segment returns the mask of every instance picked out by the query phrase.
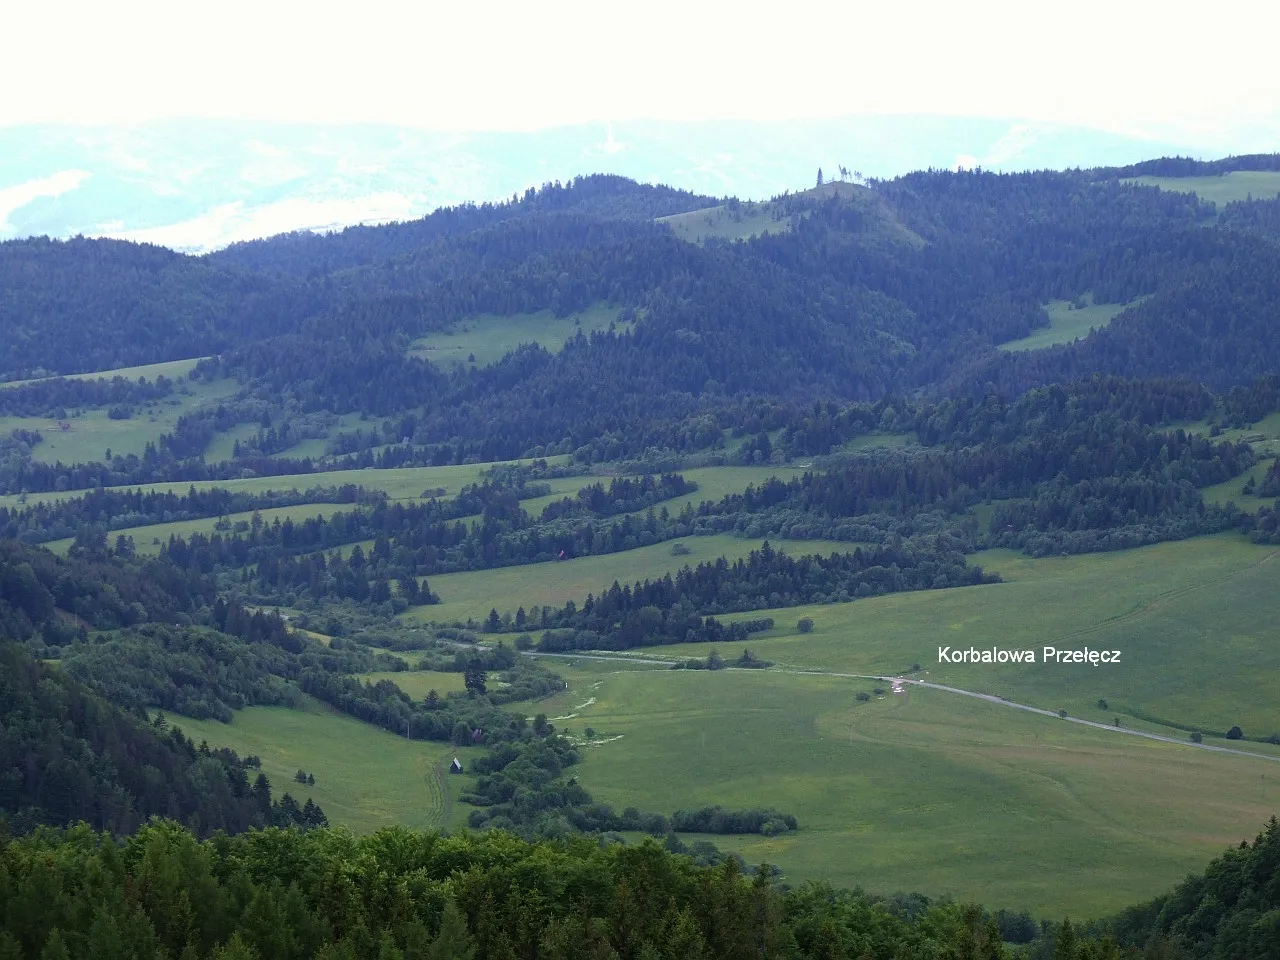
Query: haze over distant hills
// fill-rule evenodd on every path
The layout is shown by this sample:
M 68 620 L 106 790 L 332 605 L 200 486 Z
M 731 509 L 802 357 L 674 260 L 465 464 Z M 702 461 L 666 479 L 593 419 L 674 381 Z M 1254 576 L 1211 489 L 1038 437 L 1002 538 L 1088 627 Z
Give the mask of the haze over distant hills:
M 194 256 L 120 239 L 38 237 L 0 242 L 0 767 L 0 874 L 19 895 L 0 895 L 0 957 L 88 956 L 112 915 L 143 916 L 125 899 L 69 921 L 38 865 L 96 849 L 146 868 L 130 890 L 171 889 L 147 839 L 165 830 L 193 852 L 197 836 L 277 825 L 370 831 L 391 825 L 453 831 L 453 838 L 380 833 L 365 857 L 375 895 L 387 862 L 465 864 L 463 828 L 507 857 L 522 837 L 603 856 L 650 869 L 673 849 L 745 882 L 746 864 L 766 862 L 743 892 L 790 884 L 797 907 L 850 904 L 851 929 L 878 928 L 898 915 L 806 881 L 895 890 L 937 949 L 873 945 L 868 955 L 999 960 L 1276 960 L 1278 825 L 1248 850 L 1236 846 L 1273 814 L 1280 651 L 1272 639 L 1280 589 L 1280 153 L 1014 173 L 936 168 L 857 183 L 842 168 L 866 166 L 823 140 L 825 183 L 813 186 L 815 139 L 777 135 L 769 155 L 800 184 L 761 202 L 598 173 L 397 223 L 277 235 Z M 242 203 L 284 211 L 318 142 L 301 137 L 288 151 L 259 144 Z M 272 880 L 272 892 L 206 911 L 259 931 L 262 917 L 330 917 L 332 884 L 308 895 Z M 171 150 L 162 175 L 132 154 L 136 196 L 164 181 L 211 208 L 220 167 Z M 423 956 L 366 929 L 360 949 L 168 949 L 183 958 Z M 456 889 L 412 873 L 419 904 L 453 888 L 482 906 L 526 896 L 496 868 L 469 865 Z M 471 137 L 436 155 L 468 158 L 446 184 L 400 170 L 404 192 L 515 176 Z M 940 943 L 926 898 L 985 903 L 986 951 L 965 931 Z M 296 853 L 274 841 L 215 839 L 208 850 L 259 849 L 295 864 L 353 841 L 290 832 Z M 795 950 L 723 949 L 723 958 L 862 957 L 864 938 L 832 951 L 811 937 L 827 920 L 805 922 Z M 710 956 L 708 936 L 631 951 L 629 920 L 597 956 L 658 959 Z M 1076 949 L 1036 919 L 1070 912 L 1127 945 Z M 350 177 L 369 192 L 388 182 L 334 142 L 328 198 Z M 83 821 L 122 837 L 159 812 L 183 822 L 144 828 L 121 852 L 80 832 L 22 834 Z M 1105 921 L 1132 900 L 1157 896 L 1229 843 L 1234 849 L 1199 881 Z M 636 163 L 689 155 L 627 148 L 638 136 L 615 126 L 610 157 Z M 687 858 L 666 871 L 718 912 Z M 519 956 L 587 956 L 528 935 Z M 61 173 L 55 205 L 104 180 Z M 182 907 L 153 925 L 185 938 L 194 913 Z M 524 919 L 457 921 L 484 936 Z M 1002 155 L 1028 157 L 1033 147 L 1006 135 Z M 556 887 L 611 876 L 590 865 Z M 624 898 L 608 917 L 652 917 Z M 476 957 L 515 956 L 507 939 Z
M 1015 121 L 926 116 L 864 116 L 839 119 L 778 122 L 719 121 L 702 123 L 638 122 L 569 126 L 528 133 L 443 133 L 386 125 L 290 125 L 214 120 L 159 121 L 128 127 L 22 126 L 0 128 L 0 239 L 36 235 L 121 237 L 194 252 L 297 229 L 322 229 L 419 217 L 443 205 L 505 198 L 532 185 L 594 172 L 618 173 L 643 182 L 661 182 L 703 194 L 761 199 L 811 185 L 818 167 L 846 167 L 870 177 L 888 177 L 915 169 L 972 166 L 1003 170 L 1120 165 L 1159 155 L 1200 155 L 1194 145 L 1158 142 L 1093 130 Z

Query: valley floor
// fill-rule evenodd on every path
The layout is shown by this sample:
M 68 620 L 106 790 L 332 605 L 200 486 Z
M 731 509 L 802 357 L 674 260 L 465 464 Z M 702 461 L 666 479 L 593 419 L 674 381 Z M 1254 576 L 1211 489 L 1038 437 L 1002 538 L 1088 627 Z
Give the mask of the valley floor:
M 1224 534 L 1115 553 L 1036 560 L 1001 551 L 979 557 L 1004 583 L 768 611 L 778 625 L 746 643 L 754 655 L 777 662 L 768 670 L 671 670 L 673 660 L 708 655 L 705 643 L 545 658 L 569 689 L 524 709 L 545 713 L 580 746 L 585 759 L 573 772 L 598 801 L 663 814 L 717 803 L 729 808 L 774 807 L 799 818 L 800 830 L 777 837 L 712 837 L 719 847 L 782 866 L 789 880 L 820 879 L 882 892 L 909 890 L 1058 915 L 1099 916 L 1163 890 L 1228 846 L 1252 835 L 1280 805 L 1280 748 L 1254 740 L 1224 741 L 1221 732 L 1238 723 L 1250 738 L 1270 735 L 1280 682 L 1280 648 L 1273 626 L 1280 579 L 1278 552 Z M 460 827 L 469 808 L 453 801 L 466 778 L 446 778 L 438 800 L 430 773 L 453 750 L 442 744 L 411 743 L 345 717 L 252 707 L 227 727 L 208 722 L 188 731 L 260 756 L 274 779 L 314 767 L 317 799 L 334 820 L 362 832 L 390 822 Z M 958 647 L 1065 648 L 1123 649 L 1117 666 L 937 663 L 939 644 Z M 590 584 L 538 578 L 538 566 L 467 574 L 477 610 L 489 595 L 546 602 Z M 448 681 L 409 672 L 390 676 L 415 698 Z M 1189 729 L 1203 729 L 1206 744 L 1244 753 L 1194 748 Z M 879 676 L 917 679 L 895 695 Z M 1164 739 L 1117 735 L 1115 718 L 1126 728 Z M 814 619 L 811 633 L 795 629 L 800 616 Z M 741 653 L 736 643 L 719 651 L 727 661 Z M 596 580 L 613 576 L 589 558 Z M 1060 709 L 1089 725 L 1061 721 Z M 661 543 L 654 562 L 671 561 Z
M 718 803 L 736 808 L 773 806 L 797 816 L 801 829 L 779 837 L 714 837 L 716 843 L 749 859 L 779 864 L 791 880 L 815 878 L 878 891 L 918 890 L 1040 912 L 1097 916 L 1164 889 L 1228 845 L 1250 836 L 1280 803 L 1280 771 L 1260 758 L 1219 754 L 1095 730 L 919 686 L 859 703 L 854 694 L 873 689 L 875 681 L 763 671 L 614 670 L 597 660 L 564 670 L 571 688 L 547 706 L 567 718 L 558 725 L 579 736 L 590 725 L 601 745 L 586 747 L 578 778 L 596 797 L 609 803 L 669 811 Z

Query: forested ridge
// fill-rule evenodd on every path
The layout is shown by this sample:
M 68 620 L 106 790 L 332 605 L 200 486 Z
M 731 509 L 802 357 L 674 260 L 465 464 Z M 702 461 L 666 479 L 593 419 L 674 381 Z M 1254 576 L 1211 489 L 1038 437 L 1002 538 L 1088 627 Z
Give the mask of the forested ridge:
M 0 245 L 0 330 L 9 346 L 0 376 L 12 378 L 210 354 L 191 384 L 233 376 L 243 389 L 233 400 L 186 415 L 144 452 L 56 465 L 31 455 L 44 438 L 33 430 L 3 440 L 0 490 L 16 493 L 318 469 L 462 462 L 589 451 L 594 459 L 635 458 L 655 449 L 685 453 L 714 448 L 723 429 L 745 426 L 756 403 L 875 402 L 914 394 L 1013 398 L 1034 387 L 1107 373 L 1133 379 L 1182 375 L 1225 393 L 1277 368 L 1270 322 L 1280 295 L 1269 200 L 1240 201 L 1219 212 L 1193 195 L 1131 185 L 1116 170 L 1002 174 L 929 171 L 870 185 L 870 194 L 801 192 L 779 200 L 789 228 L 741 243 L 680 241 L 652 217 L 707 205 L 711 201 L 615 178 L 585 178 L 533 192 L 506 204 L 446 210 L 412 223 L 258 241 L 200 259 L 113 241 L 13 241 Z M 597 304 L 613 305 L 621 324 L 573 336 L 558 353 L 529 342 L 492 364 L 442 368 L 408 352 L 414 338 L 486 316 L 548 311 L 566 317 Z M 123 416 L 186 387 L 162 377 L 147 382 L 50 380 L 0 391 L 0 410 L 24 416 L 63 419 L 69 410 L 108 407 Z M 1072 343 L 1013 354 L 995 348 L 1047 325 L 1046 302 L 1084 300 L 1128 306 L 1110 324 Z M 275 456 L 306 437 L 329 436 L 322 418 L 359 413 L 370 425 L 331 438 L 325 458 Z M 247 422 L 263 425 L 258 437 L 238 442 L 229 464 L 204 463 L 201 456 L 218 433 Z
M 870 185 L 880 212 L 917 245 L 867 231 L 868 203 L 852 194 L 798 194 L 785 200 L 791 228 L 739 244 L 681 242 L 652 217 L 708 205 L 710 200 L 612 178 L 586 178 L 545 188 L 506 204 L 447 210 L 413 223 L 258 241 L 200 259 L 112 241 L 12 241 L 0 246 L 0 271 L 8 295 L 0 326 L 12 347 L 0 376 L 99 369 L 152 360 L 222 354 L 206 368 L 266 387 L 292 414 L 321 410 L 389 415 L 423 409 L 413 432 L 419 444 L 488 444 L 483 460 L 513 455 L 568 439 L 574 448 L 609 431 L 643 432 L 756 395 L 871 400 L 916 389 L 967 390 L 993 382 L 1004 392 L 1099 371 L 1131 376 L 1186 374 L 1224 389 L 1252 378 L 1274 362 L 1264 321 L 1275 298 L 1276 249 L 1266 230 L 1246 227 L 1272 200 L 1232 204 L 1229 216 L 1187 194 L 1131 185 L 1109 170 L 1009 174 L 926 172 Z M 446 372 L 405 352 L 411 339 L 481 313 L 508 314 L 546 309 L 565 316 L 597 302 L 616 304 L 635 325 L 578 338 L 557 355 L 531 346 L 490 367 Z M 1091 336 L 1064 347 L 1005 357 L 992 348 L 1047 324 L 1044 302 L 1088 296 L 1107 304 L 1149 298 Z M 57 340 L 60 360 L 38 353 Z
M 412 252 L 438 240 L 469 233 L 506 220 L 558 213 L 590 213 L 610 219 L 648 220 L 714 205 L 715 199 L 664 186 L 641 184 L 613 175 L 593 175 L 576 178 L 568 184 L 549 184 L 540 189 L 532 188 L 504 203 L 471 204 L 442 209 L 419 220 L 386 226 L 352 226 L 328 237 L 305 232 L 234 244 L 207 258 L 215 264 L 259 271 L 308 275 L 382 262 L 397 255 Z
M 1219 176 L 1234 171 L 1271 171 L 1280 170 L 1280 156 L 1273 154 L 1250 154 L 1213 160 L 1201 160 L 1188 157 L 1166 157 L 1144 161 L 1118 168 L 1109 168 L 1109 172 L 1120 177 L 1154 176 L 1163 177 Z
M 764 869 L 746 877 L 734 861 L 702 867 L 651 842 L 634 847 L 582 841 L 528 843 L 500 832 L 452 838 L 391 828 L 358 840 L 346 832 L 266 830 L 201 842 L 172 822 L 154 822 L 123 842 L 83 827 L 0 841 L 0 949 L 6 957 L 344 958 L 628 958 L 659 960 L 895 957 L 916 960 L 1099 960 L 1234 957 L 1257 960 L 1272 956 L 1280 901 L 1275 897 L 1277 827 L 1274 819 L 1253 843 L 1244 842 L 1168 894 L 1108 921 L 1035 925 L 1027 916 L 916 896 L 881 897 L 814 884 L 779 889 Z M 1005 941 L 1025 942 L 1027 933 L 1040 934 L 1024 949 Z

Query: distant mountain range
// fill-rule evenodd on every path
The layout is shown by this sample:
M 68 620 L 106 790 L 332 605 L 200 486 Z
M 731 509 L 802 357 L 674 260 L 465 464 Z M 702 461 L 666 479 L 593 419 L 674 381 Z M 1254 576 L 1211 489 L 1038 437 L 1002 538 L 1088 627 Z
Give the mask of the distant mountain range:
M 590 173 L 616 173 L 644 182 L 660 182 L 707 195 L 760 199 L 812 186 L 820 166 L 830 175 L 842 166 L 870 177 L 890 177 L 913 169 L 969 167 L 1004 170 L 1124 165 L 1158 155 L 1201 155 L 1194 146 L 1146 140 L 1093 130 L 1013 121 L 923 116 L 861 116 L 833 120 L 603 123 L 557 128 L 531 133 L 444 133 L 387 125 L 291 125 L 209 120 L 164 121 L 126 127 L 24 126 L 0 128 L 0 239 L 28 236 L 108 236 L 154 243 L 193 253 L 216 249 L 233 242 L 297 230 L 317 230 L 416 218 L 444 205 L 506 198 L 531 186 Z

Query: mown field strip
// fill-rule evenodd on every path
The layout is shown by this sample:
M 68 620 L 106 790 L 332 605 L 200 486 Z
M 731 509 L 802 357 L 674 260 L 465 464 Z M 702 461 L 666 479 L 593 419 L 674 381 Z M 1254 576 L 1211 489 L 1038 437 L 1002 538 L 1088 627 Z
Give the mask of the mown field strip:
M 186 377 L 206 357 L 161 362 L 95 372 L 65 374 L 64 379 L 72 380 L 113 379 L 117 377 L 135 381 L 144 377 L 150 381 L 162 376 L 175 380 Z M 59 378 L 54 376 L 32 379 L 0 382 L 0 389 L 23 386 Z
M 672 555 L 672 542 L 663 542 L 615 553 L 564 560 L 439 575 L 427 578 L 431 588 L 442 600 L 441 604 L 411 608 L 404 618 L 418 622 L 482 621 L 491 609 L 514 614 L 520 606 L 561 605 L 570 600 L 581 603 L 588 593 L 598 594 L 615 582 L 630 584 L 642 579 L 659 577 L 702 562 L 713 561 L 722 556 L 732 560 L 744 557 L 762 545 L 763 539 L 741 539 L 727 535 L 682 538 L 679 542 L 690 551 L 682 555 Z M 770 542 L 778 549 L 795 555 L 851 551 L 855 545 L 831 541 L 795 541 L 770 538 Z
M 1204 200 L 1214 202 L 1221 209 L 1225 204 L 1250 198 L 1261 200 L 1273 198 L 1280 194 L 1280 171 L 1249 171 L 1239 170 L 1219 175 L 1192 177 L 1161 177 L 1143 176 L 1127 181 L 1145 186 L 1154 186 L 1166 191 L 1194 193 Z
M 497 464 L 487 462 L 474 464 L 380 469 L 373 468 L 209 481 L 178 481 L 124 486 L 114 489 L 165 492 L 184 494 L 193 486 L 198 490 L 221 488 L 237 492 L 260 493 L 271 491 L 304 491 L 310 488 L 349 485 L 385 491 L 391 499 L 418 499 L 424 490 L 444 489 L 441 496 L 454 496 L 467 484 L 478 482 L 484 472 Z M 85 490 L 30 494 L 25 502 L 32 503 L 54 501 L 83 495 Z M 18 495 L 0 496 L 0 505 L 12 507 L 20 505 Z M 551 457 L 548 463 L 565 463 L 568 457 Z M 500 463 L 528 463 L 532 461 L 524 460 Z

